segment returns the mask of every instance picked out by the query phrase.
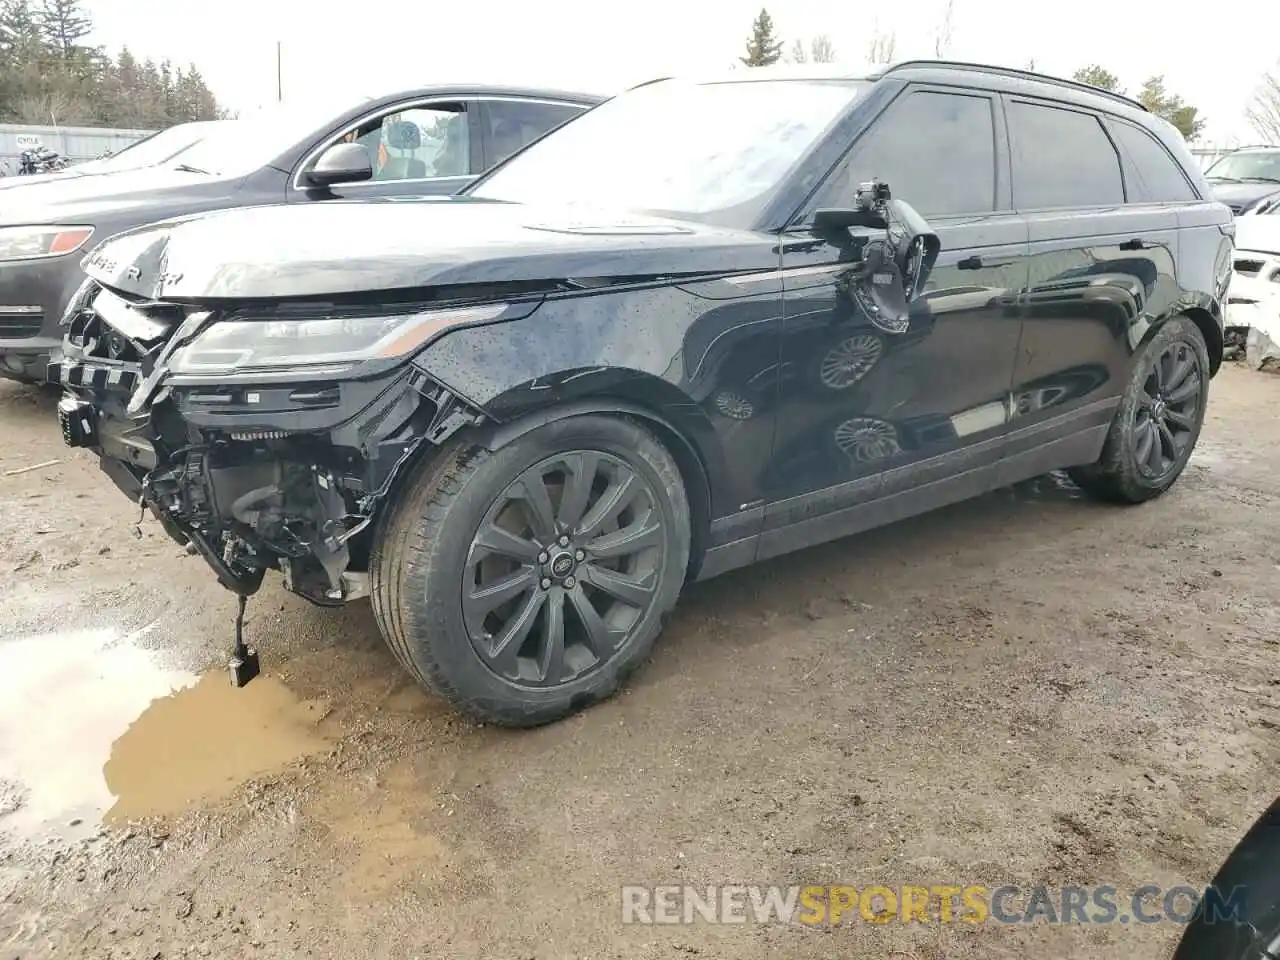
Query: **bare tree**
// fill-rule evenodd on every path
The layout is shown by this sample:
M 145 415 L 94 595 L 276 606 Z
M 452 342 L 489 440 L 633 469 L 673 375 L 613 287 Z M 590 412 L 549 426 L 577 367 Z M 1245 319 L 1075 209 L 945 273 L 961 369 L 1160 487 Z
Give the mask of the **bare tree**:
M 935 34 L 935 56 L 940 59 L 945 58 L 949 52 L 952 38 L 952 23 L 954 7 L 954 0 L 946 0 L 943 14 Z
M 1252 103 L 1246 110 L 1246 117 L 1255 131 L 1269 143 L 1280 144 L 1280 75 L 1270 73 L 1265 74 Z
M 802 40 L 796 39 L 792 45 L 789 57 L 790 61 L 797 64 L 802 64 L 807 62 L 807 56 L 805 47 Z
M 810 47 L 813 63 L 830 63 L 835 61 L 836 57 L 835 47 L 829 36 L 825 34 L 819 34 L 812 39 Z
M 874 28 L 868 43 L 868 61 L 873 64 L 888 64 L 893 61 L 896 48 L 896 36 L 893 32 L 881 33 L 878 28 Z

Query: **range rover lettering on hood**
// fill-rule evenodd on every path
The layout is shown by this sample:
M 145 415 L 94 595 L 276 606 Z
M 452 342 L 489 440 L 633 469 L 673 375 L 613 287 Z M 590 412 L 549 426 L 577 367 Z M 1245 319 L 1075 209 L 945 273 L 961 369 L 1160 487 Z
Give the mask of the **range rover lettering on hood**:
M 579 210 L 546 209 L 460 198 L 432 204 L 338 203 L 262 207 L 217 212 L 123 234 L 102 244 L 84 262 L 86 272 L 103 284 L 130 295 L 178 300 L 275 299 L 413 289 L 447 285 L 559 280 L 565 278 L 716 275 L 777 268 L 776 242 L 766 235 L 699 224 L 677 223 L 656 217 L 607 215 L 591 218 Z

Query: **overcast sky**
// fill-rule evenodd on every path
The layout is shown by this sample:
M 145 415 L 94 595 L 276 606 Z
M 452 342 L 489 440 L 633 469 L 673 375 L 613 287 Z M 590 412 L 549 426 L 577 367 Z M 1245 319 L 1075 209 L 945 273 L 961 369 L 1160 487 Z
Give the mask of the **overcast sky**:
M 375 93 L 442 80 L 525 82 L 608 92 L 658 75 L 726 67 L 740 55 L 761 0 L 539 0 L 533 3 L 389 0 L 352 4 L 329 0 L 87 0 L 96 23 L 95 41 L 113 50 L 126 43 L 137 55 L 195 63 L 223 104 L 244 113 L 276 98 L 276 39 L 282 39 L 284 99 L 342 92 Z M 1280 4 L 1271 0 L 1251 6 L 1244 20 L 1207 17 L 1203 6 L 1142 0 L 1074 0 L 1063 4 L 1004 0 L 954 0 L 949 57 L 1019 66 L 1033 59 L 1039 71 L 1064 75 L 1095 61 L 1119 75 L 1132 92 L 1149 74 L 1164 73 L 1167 86 L 1198 107 L 1209 120 L 1205 141 L 1257 141 L 1242 114 L 1264 72 L 1277 69 L 1280 52 Z M 770 7 L 779 35 L 789 41 L 825 32 L 832 38 L 841 62 L 863 63 L 874 32 L 896 35 L 896 58 L 931 57 L 945 0 L 907 0 L 883 5 L 874 0 L 774 0 Z

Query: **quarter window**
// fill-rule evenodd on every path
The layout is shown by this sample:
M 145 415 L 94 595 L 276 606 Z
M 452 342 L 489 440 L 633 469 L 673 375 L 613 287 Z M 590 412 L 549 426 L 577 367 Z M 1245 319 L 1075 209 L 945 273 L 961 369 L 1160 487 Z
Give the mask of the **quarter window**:
M 894 196 L 904 201 L 926 217 L 990 212 L 995 209 L 995 145 L 991 99 L 986 97 L 917 90 L 894 102 L 856 143 L 848 157 L 821 188 L 814 208 L 849 206 L 860 184 L 875 177 L 889 183 Z
M 1195 200 L 1195 195 L 1177 163 L 1163 146 L 1145 131 L 1126 123 L 1108 120 L 1108 127 L 1126 160 L 1126 177 L 1130 202 L 1177 202 Z
M 495 165 L 545 133 L 581 113 L 584 108 L 573 104 L 523 101 L 509 101 L 495 100 L 488 103 L 490 158 L 491 165 Z
M 1015 207 L 1022 210 L 1093 206 L 1124 203 L 1124 191 L 1118 154 L 1097 118 L 1085 113 L 1015 101 L 1009 104 L 1008 114 L 1012 154 L 1012 172 Z

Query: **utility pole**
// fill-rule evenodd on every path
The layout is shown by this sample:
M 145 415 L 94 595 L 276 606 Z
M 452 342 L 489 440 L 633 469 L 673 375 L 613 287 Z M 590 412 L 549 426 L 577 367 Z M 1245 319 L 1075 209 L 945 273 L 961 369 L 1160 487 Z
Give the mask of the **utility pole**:
M 276 52 L 277 70 L 277 101 L 282 103 L 282 42 L 278 40 Z

